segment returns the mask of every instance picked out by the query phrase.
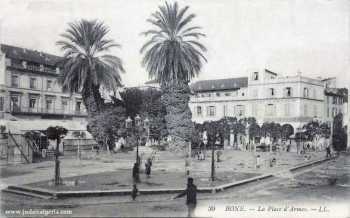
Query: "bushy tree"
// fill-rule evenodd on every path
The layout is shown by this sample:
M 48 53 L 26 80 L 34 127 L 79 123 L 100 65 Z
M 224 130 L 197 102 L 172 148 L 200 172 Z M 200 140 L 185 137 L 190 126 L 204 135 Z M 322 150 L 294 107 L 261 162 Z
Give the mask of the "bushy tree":
M 115 104 L 107 107 L 100 113 L 91 118 L 88 128 L 89 132 L 96 132 L 95 139 L 100 145 L 108 146 L 112 150 L 115 144 L 115 139 L 125 135 L 125 122 L 126 118 L 125 114 L 126 112 L 124 107 L 120 105 L 115 105 Z
M 283 140 L 288 140 L 290 139 L 290 135 L 291 137 L 294 133 L 294 129 L 292 125 L 290 124 L 284 124 L 283 126 L 282 124 L 281 131 L 281 135 Z
M 154 88 L 141 89 L 135 88 L 130 88 L 121 93 L 122 103 L 126 109 L 127 113 L 125 113 L 133 119 L 138 113 L 143 119 L 148 118 L 150 122 L 149 124 L 150 128 L 150 137 L 156 140 L 160 140 L 167 136 L 168 132 L 167 132 L 165 116 L 166 114 L 166 110 L 165 106 L 161 100 L 161 91 Z
M 347 134 L 346 129 L 343 125 L 343 116 L 341 112 L 334 117 L 333 126 L 333 132 L 332 141 L 334 150 L 338 151 L 342 151 L 346 150 L 347 144 Z
M 126 115 L 132 118 L 133 118 L 138 114 L 140 114 L 142 106 L 144 100 L 142 90 L 138 88 L 127 88 L 127 89 L 120 93 L 121 99 L 126 110 Z

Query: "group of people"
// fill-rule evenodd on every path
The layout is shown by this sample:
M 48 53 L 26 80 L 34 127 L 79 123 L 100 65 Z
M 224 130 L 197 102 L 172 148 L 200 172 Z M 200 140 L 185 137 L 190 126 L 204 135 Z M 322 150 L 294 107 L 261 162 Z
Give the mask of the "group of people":
M 198 160 L 205 160 L 205 152 L 201 150 L 200 150 L 196 152 L 196 155 Z

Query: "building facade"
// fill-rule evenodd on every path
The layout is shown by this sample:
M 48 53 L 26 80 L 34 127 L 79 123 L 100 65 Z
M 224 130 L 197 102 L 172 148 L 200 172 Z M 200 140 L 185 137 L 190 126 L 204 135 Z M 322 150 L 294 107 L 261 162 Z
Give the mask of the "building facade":
M 61 57 L 41 52 L 8 45 L 0 44 L 0 118 L 5 119 L 24 121 L 32 120 L 53 121 L 77 122 L 83 125 L 86 121 L 87 114 L 80 94 L 63 93 L 61 87 L 58 83 L 60 69 L 57 64 Z
M 294 76 L 282 76 L 269 70 L 265 69 L 260 71 L 254 71 L 250 73 L 249 77 L 227 79 L 198 81 L 191 85 L 193 95 L 191 96 L 190 105 L 193 121 L 200 123 L 211 120 L 217 120 L 227 116 L 231 116 L 239 118 L 250 117 L 255 117 L 259 124 L 266 122 L 277 122 L 281 124 L 290 123 L 295 129 L 300 128 L 306 123 L 316 118 L 317 119 L 326 122 L 331 122 L 336 114 L 341 113 L 347 113 L 347 89 L 337 89 L 335 78 L 326 79 L 305 77 L 300 73 Z

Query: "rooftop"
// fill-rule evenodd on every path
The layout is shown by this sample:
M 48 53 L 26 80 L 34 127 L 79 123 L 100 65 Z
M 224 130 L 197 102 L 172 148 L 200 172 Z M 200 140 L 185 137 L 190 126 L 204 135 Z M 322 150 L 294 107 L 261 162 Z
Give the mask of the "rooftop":
M 61 57 L 43 52 L 28 49 L 9 45 L 4 44 L 0 44 L 1 50 L 4 54 L 5 53 L 7 58 L 8 58 L 27 61 L 29 62 L 33 62 L 46 65 L 55 66 L 56 66 L 58 62 L 62 59 Z
M 213 80 L 206 80 L 198 81 L 194 83 L 191 85 L 191 89 L 195 92 L 214 91 L 232 90 L 236 90 L 248 86 L 248 77 L 240 77 L 236 78 L 221 79 Z

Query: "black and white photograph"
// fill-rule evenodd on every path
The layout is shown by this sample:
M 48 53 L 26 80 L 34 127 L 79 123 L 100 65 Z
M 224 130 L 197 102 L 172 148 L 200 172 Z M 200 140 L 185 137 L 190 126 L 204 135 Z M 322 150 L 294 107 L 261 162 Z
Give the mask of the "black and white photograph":
M 29 217 L 61 218 L 76 217 L 178 217 L 221 218 L 350 218 L 350 123 L 348 99 L 350 84 L 350 0 L 82 0 L 0 0 L 0 218 Z

